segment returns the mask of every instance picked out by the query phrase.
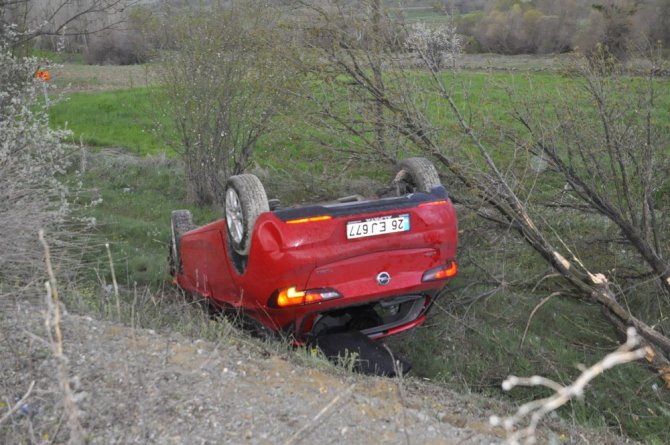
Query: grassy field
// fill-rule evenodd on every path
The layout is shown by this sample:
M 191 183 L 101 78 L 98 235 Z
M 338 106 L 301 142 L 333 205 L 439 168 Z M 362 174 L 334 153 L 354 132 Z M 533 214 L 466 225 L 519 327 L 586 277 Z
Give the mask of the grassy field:
M 123 148 L 139 155 L 150 155 L 165 153 L 169 156 L 175 155 L 165 136 L 173 130 L 173 123 L 160 111 L 161 91 L 159 87 L 148 87 L 124 88 L 128 85 L 122 81 L 110 82 L 124 87 L 106 91 L 87 90 L 98 83 L 97 75 L 87 75 L 82 85 L 86 92 L 72 92 L 50 108 L 50 119 L 55 126 L 66 126 L 75 132 L 75 139 L 89 145 L 107 147 L 111 146 Z M 474 121 L 487 119 L 498 124 L 513 125 L 511 97 L 558 97 L 568 89 L 581 88 L 572 77 L 554 72 L 544 72 L 533 70 L 519 73 L 476 70 L 461 72 L 454 77 L 446 72 L 443 77 L 457 104 L 469 119 Z M 285 116 L 280 116 L 284 121 L 276 126 L 278 130 L 272 135 L 261 140 L 258 149 L 258 162 L 274 165 L 282 165 L 286 155 L 295 155 L 295 162 L 302 162 L 304 157 L 311 154 L 309 129 Z M 444 101 L 437 97 L 428 95 L 424 99 L 427 114 L 433 119 L 440 121 L 444 127 L 455 129 L 457 124 Z M 670 81 L 658 81 L 657 106 L 659 110 L 670 109 Z M 418 86 L 428 81 L 424 76 L 417 74 Z M 128 72 L 132 73 L 137 68 L 129 67 Z M 551 60 L 536 58 L 547 63 Z M 305 167 L 312 162 L 306 159 Z M 71 65 L 67 70 L 76 70 Z M 285 150 L 279 154 L 278 149 Z M 123 74 L 116 76 L 124 78 Z
M 53 125 L 70 128 L 74 132 L 76 141 L 81 141 L 85 144 L 94 146 L 119 147 L 140 155 L 164 153 L 174 154 L 172 150 L 167 147 L 158 130 L 160 124 L 166 120 L 161 118 L 156 106 L 157 88 L 147 87 L 140 88 L 95 92 L 82 92 L 72 93 L 55 104 L 50 109 L 50 118 Z
M 126 66 L 104 65 L 105 66 L 66 63 L 50 69 L 51 78 L 50 82 L 54 84 L 61 91 L 68 93 L 80 91 L 89 91 L 114 90 L 126 88 L 145 87 L 153 85 L 157 82 L 157 75 L 150 65 L 134 65 Z
M 549 284 L 533 290 L 533 285 L 550 270 L 518 239 L 468 214 L 461 214 L 460 274 L 423 326 L 390 341 L 394 350 L 406 355 L 414 364 L 414 374 L 468 391 L 480 392 L 521 402 L 547 393 L 536 389 L 518 390 L 506 395 L 500 389 L 500 383 L 508 374 L 523 375 L 542 374 L 565 384 L 579 374 L 579 364 L 591 364 L 616 347 L 616 340 L 595 307 L 564 297 L 551 298 L 530 320 L 530 314 L 541 300 L 553 291 Z M 219 208 L 199 208 L 187 202 L 183 172 L 160 135 L 152 130 L 156 127 L 155 96 L 157 88 L 144 86 L 103 91 L 81 85 L 84 92 L 73 93 L 50 110 L 53 124 L 62 126 L 65 122 L 86 143 L 103 148 L 93 148 L 83 179 L 92 199 L 102 198 L 101 204 L 85 211 L 98 221 L 98 238 L 111 244 L 119 280 L 124 287 L 145 286 L 158 290 L 165 285 L 170 210 L 189 207 L 194 213 L 196 223 L 204 223 L 220 216 Z M 669 443 L 670 397 L 656 386 L 656 379 L 639 365 L 621 366 L 598 379 L 582 399 L 562 409 L 561 416 L 579 423 L 611 428 L 652 444 Z M 304 128 L 286 124 L 283 131 L 263 140 L 256 153 L 258 168 L 266 174 L 268 184 L 299 201 L 322 196 L 324 189 L 334 188 L 326 167 L 335 160 L 322 161 L 329 154 L 311 145 Z M 559 94 L 572 80 L 557 73 L 527 72 L 520 74 L 465 71 L 454 80 L 457 99 L 473 118 L 487 115 L 505 123 L 510 103 L 505 89 L 512 88 L 521 94 Z M 110 282 L 110 274 L 103 246 L 89 257 L 91 283 Z M 287 159 L 298 159 L 297 166 L 303 171 L 311 169 L 312 175 L 297 176 L 284 168 Z M 431 114 L 444 113 L 437 104 L 430 104 Z M 670 104 L 670 93 L 658 98 Z M 521 337 L 528 323 L 528 332 L 521 346 Z
M 391 13 L 396 14 L 400 17 L 403 17 L 407 23 L 421 22 L 432 23 L 445 21 L 449 19 L 447 15 L 436 12 L 432 6 L 427 7 L 405 7 L 391 8 Z
M 169 213 L 174 209 L 189 208 L 194 214 L 194 219 L 200 223 L 218 217 L 217 210 L 194 206 L 187 203 L 183 175 L 175 162 L 162 156 L 141 158 L 122 154 L 116 151 L 104 150 L 89 154 L 88 166 L 82 178 L 85 189 L 89 190 L 91 200 L 103 199 L 101 203 L 87 211 L 87 215 L 96 218 L 98 232 L 103 242 L 109 242 L 116 266 L 119 281 L 128 288 L 137 285 L 158 288 L 167 281 L 167 268 L 168 241 L 170 237 Z M 88 260 L 92 266 L 91 278 L 104 277 L 107 283 L 112 282 L 105 250 L 101 246 Z
M 75 134 L 75 140 L 82 140 L 86 145 L 119 147 L 140 155 L 149 155 L 161 153 L 174 154 L 173 149 L 167 145 L 161 129 L 170 129 L 172 124 L 166 116 L 161 116 L 159 104 L 161 90 L 157 87 L 138 87 L 130 89 L 116 89 L 112 91 L 96 91 L 76 92 L 69 94 L 50 108 L 50 118 L 54 126 L 68 126 Z M 526 76 L 508 73 L 465 72 L 453 79 L 447 75 L 458 104 L 471 115 L 488 115 L 499 121 L 508 119 L 509 101 L 507 89 L 519 90 L 524 94 L 551 94 L 564 86 L 568 80 L 549 73 L 530 73 Z M 270 162 L 284 157 L 272 152 L 275 147 L 286 148 L 299 159 L 309 148 L 304 128 L 294 121 L 277 126 L 285 129 L 262 141 L 258 151 Z M 444 107 L 444 103 L 435 98 L 427 98 L 428 113 L 452 126 L 456 123 Z M 96 77 L 88 77 L 86 86 L 97 83 Z

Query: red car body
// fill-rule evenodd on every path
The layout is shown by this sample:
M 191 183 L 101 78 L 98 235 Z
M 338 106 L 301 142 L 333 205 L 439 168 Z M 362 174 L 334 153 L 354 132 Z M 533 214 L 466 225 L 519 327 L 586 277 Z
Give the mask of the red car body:
M 241 257 L 231 249 L 225 218 L 183 233 L 178 239 L 181 263 L 174 277 L 180 287 L 209 299 L 218 307 L 238 310 L 271 330 L 291 334 L 298 344 L 326 330 L 355 328 L 375 339 L 398 333 L 422 323 L 435 298 L 456 272 L 457 220 L 454 208 L 444 188 L 440 186 L 427 193 L 414 193 L 398 197 L 274 210 L 261 213 L 254 225 L 248 257 Z M 373 233 L 393 223 L 396 232 L 365 236 L 364 230 Z M 409 221 L 409 227 L 399 225 Z

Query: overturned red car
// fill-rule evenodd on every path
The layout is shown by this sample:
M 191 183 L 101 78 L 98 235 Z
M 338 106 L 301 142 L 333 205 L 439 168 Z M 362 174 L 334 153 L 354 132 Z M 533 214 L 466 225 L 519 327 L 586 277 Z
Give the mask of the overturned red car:
M 454 208 L 434 166 L 425 158 L 408 158 L 399 163 L 392 181 L 391 196 L 367 199 L 357 196 L 343 198 L 335 202 L 280 209 L 275 199 L 269 202 L 261 182 L 254 175 L 246 174 L 231 177 L 227 184 L 225 200 L 225 218 L 200 227 L 194 227 L 189 211 L 179 210 L 172 212 L 171 272 L 176 283 L 185 290 L 202 296 L 219 308 L 236 310 L 270 330 L 291 335 L 299 345 L 319 335 L 356 330 L 373 339 L 392 335 L 421 324 L 436 298 L 447 282 L 456 275 L 457 220 Z

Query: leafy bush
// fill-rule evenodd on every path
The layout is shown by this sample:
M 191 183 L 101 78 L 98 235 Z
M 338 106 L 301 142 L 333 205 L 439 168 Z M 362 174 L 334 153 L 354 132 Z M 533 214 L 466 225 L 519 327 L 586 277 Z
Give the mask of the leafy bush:
M 190 200 L 201 204 L 222 203 L 227 177 L 246 171 L 258 140 L 272 130 L 272 117 L 291 101 L 286 88 L 296 78 L 289 70 L 288 58 L 283 54 L 282 37 L 273 10 L 268 7 L 260 7 L 257 0 L 248 0 L 233 7 L 206 7 L 187 9 L 168 24 L 177 51 L 166 55 L 161 71 L 166 99 L 164 114 L 173 120 L 176 132 L 168 136 L 179 145 L 174 148 L 184 160 Z

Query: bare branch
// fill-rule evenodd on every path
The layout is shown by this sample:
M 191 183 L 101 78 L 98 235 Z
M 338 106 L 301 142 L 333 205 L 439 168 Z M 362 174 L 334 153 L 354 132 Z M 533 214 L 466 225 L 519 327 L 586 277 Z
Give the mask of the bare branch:
M 507 443 L 511 445 L 532 444 L 536 442 L 535 432 L 538 424 L 546 415 L 562 406 L 574 398 L 582 396 L 586 387 L 592 380 L 612 367 L 644 358 L 650 352 L 644 347 L 639 347 L 641 340 L 634 328 L 627 328 L 627 341 L 615 351 L 607 355 L 601 360 L 583 371 L 581 375 L 570 385 L 564 386 L 552 380 L 539 376 L 534 376 L 527 378 L 512 376 L 508 377 L 502 384 L 503 390 L 508 391 L 517 386 L 543 386 L 555 391 L 551 396 L 529 402 L 521 406 L 514 415 L 503 419 L 497 416 L 491 416 L 490 423 L 494 426 L 503 426 L 507 433 Z M 530 420 L 525 428 L 516 429 L 528 416 Z
M 553 297 L 562 294 L 559 292 L 554 292 L 549 295 L 541 300 L 534 308 L 529 316 L 528 320 L 521 339 L 519 345 L 519 349 L 521 349 L 525 340 L 531 322 L 533 317 L 538 310 Z
M 80 414 L 76 404 L 76 398 L 70 384 L 67 367 L 67 359 L 63 353 L 63 341 L 61 327 L 61 321 L 60 302 L 56 279 L 51 262 L 50 250 L 44 235 L 44 230 L 39 230 L 39 239 L 44 249 L 45 260 L 49 281 L 45 282 L 47 310 L 45 322 L 52 350 L 57 363 L 56 375 L 62 395 L 70 431 L 69 444 L 74 445 L 83 445 L 86 441 L 86 433 L 80 422 Z
M 32 381 L 30 384 L 28 389 L 24 395 L 0 418 L 0 425 L 7 421 L 11 417 L 13 413 L 20 409 L 29 397 L 32 391 L 36 381 Z

